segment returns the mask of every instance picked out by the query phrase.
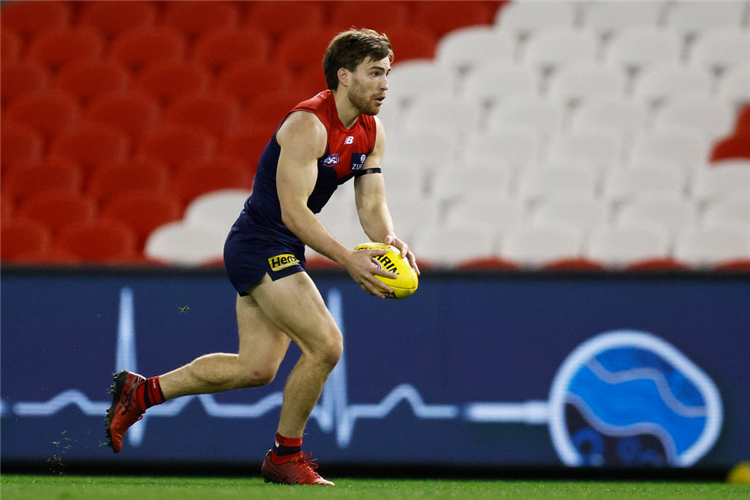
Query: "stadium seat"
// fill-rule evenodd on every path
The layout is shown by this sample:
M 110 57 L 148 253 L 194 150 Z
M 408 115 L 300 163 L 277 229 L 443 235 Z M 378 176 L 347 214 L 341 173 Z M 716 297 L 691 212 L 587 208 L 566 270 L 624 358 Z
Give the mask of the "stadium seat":
M 584 12 L 583 27 L 596 33 L 601 37 L 608 37 L 622 29 L 639 26 L 650 27 L 656 27 L 659 23 L 661 14 L 665 6 L 663 2 L 652 1 L 648 2 L 593 2 Z
M 300 100 L 293 96 L 288 92 L 275 92 L 259 95 L 257 99 L 244 109 L 243 116 L 243 124 L 245 129 L 264 132 L 271 135 L 281 121 Z
M 180 166 L 174 177 L 172 191 L 184 201 L 188 202 L 198 196 L 207 192 L 228 189 L 251 189 L 253 181 L 252 172 L 245 162 L 236 158 L 219 157 L 209 160 L 198 159 L 189 161 Z
M 83 59 L 70 62 L 61 69 L 56 79 L 55 87 L 77 97 L 84 105 L 98 95 L 108 92 L 122 92 L 128 87 L 129 75 L 126 69 L 117 62 L 112 60 L 104 61 L 93 59 Z
M 708 96 L 711 89 L 711 78 L 708 72 L 683 66 L 678 63 L 670 64 L 665 63 L 646 70 L 636 82 L 634 93 L 634 99 L 647 104 L 655 104 L 682 94 L 700 94 Z
M 546 198 L 566 197 L 573 196 L 578 197 L 593 196 L 596 188 L 596 175 L 590 168 L 582 167 L 572 167 L 540 168 L 530 169 L 522 173 L 518 189 L 520 198 L 525 201 L 531 202 Z
M 121 33 L 113 42 L 111 48 L 111 55 L 123 64 L 134 74 L 156 62 L 168 62 L 177 63 L 182 62 L 185 56 L 187 45 L 185 40 L 181 33 L 173 29 L 162 26 L 154 27 L 134 28 Z
M 227 235 L 226 231 L 214 228 L 196 227 L 187 226 L 180 222 L 173 222 L 159 227 L 148 237 L 145 248 L 145 257 L 173 265 L 184 266 L 201 266 L 222 258 L 224 245 Z
M 464 71 L 475 67 L 498 63 L 512 63 L 515 49 L 515 40 L 506 33 L 499 32 L 491 27 L 483 26 L 471 26 L 448 33 L 439 40 L 436 49 L 436 60 L 440 63 L 460 71 Z
M 138 157 L 133 159 L 120 162 L 106 162 L 100 165 L 91 175 L 88 186 L 88 193 L 102 202 L 109 200 L 121 193 L 130 191 L 143 190 L 164 193 L 169 189 L 169 167 L 160 161 L 143 157 Z
M 103 94 L 94 99 L 88 108 L 84 121 L 87 124 L 104 124 L 118 129 L 128 135 L 134 143 L 141 135 L 155 129 L 159 122 L 161 112 L 155 98 L 140 92 L 117 92 Z
M 467 138 L 462 157 L 462 164 L 466 166 L 473 166 L 492 165 L 499 166 L 503 164 L 508 164 L 510 169 L 515 170 L 534 165 L 538 159 L 541 144 L 537 134 L 532 131 L 521 129 L 507 130 L 490 134 L 472 134 Z
M 125 224 L 133 229 L 137 238 L 136 244 L 137 248 L 141 248 L 150 234 L 157 228 L 163 225 L 180 219 L 183 213 L 181 200 L 177 196 L 148 189 L 137 189 L 129 191 L 121 191 L 104 204 L 101 215 L 105 218 Z
M 420 198 L 413 199 L 388 199 L 388 207 L 396 225 L 397 233 L 403 239 L 408 242 L 423 228 L 439 222 L 440 218 L 440 208 L 437 202 L 433 199 Z M 386 184 L 388 187 L 388 180 L 389 172 L 386 172 Z M 322 213 L 329 211 L 328 205 Z M 340 218 L 341 211 L 337 214 Z
M 747 61 L 750 53 L 750 34 L 738 30 L 736 31 L 719 30 L 705 33 L 696 41 L 691 54 L 691 62 L 694 67 L 715 72 L 722 72 L 736 64 Z
M 0 148 L 2 151 L 2 168 L 4 172 L 7 165 L 22 161 L 38 161 L 42 156 L 44 143 L 43 136 L 30 125 L 8 121 L 3 123 L 0 129 Z
M 623 135 L 629 136 L 634 134 L 645 127 L 648 114 L 646 106 L 620 96 L 602 95 L 604 96 L 591 96 L 581 103 L 572 121 L 572 131 L 577 132 L 596 129 L 605 130 L 614 130 Z
M 15 211 L 15 206 L 12 200 L 4 196 L 0 196 L 0 217 L 1 225 L 13 219 Z
M 668 130 L 673 126 L 694 128 L 705 134 L 711 140 L 727 135 L 732 131 L 734 124 L 734 113 L 731 107 L 722 101 L 707 95 L 700 95 L 684 94 L 672 97 L 657 114 L 655 120 L 655 131 Z
M 737 272 L 746 273 L 750 271 L 750 258 L 741 258 L 737 259 L 734 259 L 723 261 L 712 268 L 713 271 L 726 272 Z
M 657 226 L 666 234 L 673 236 L 693 225 L 696 219 L 696 209 L 693 203 L 680 197 L 652 196 L 636 196 L 620 210 L 617 219 L 617 227 L 636 227 Z
M 14 263 L 18 265 L 28 265 L 36 267 L 47 266 L 56 268 L 77 266 L 82 263 L 80 259 L 74 255 L 57 248 L 50 244 L 46 249 L 26 252 L 19 255 L 14 259 Z
M 291 74 L 286 68 L 267 61 L 241 60 L 226 66 L 222 72 L 216 77 L 214 84 L 217 91 L 233 97 L 244 107 L 257 101 L 258 97 L 274 91 L 285 92 L 290 88 L 292 81 Z M 273 74 L 273 79 L 263 76 Z
M 159 128 L 144 135 L 141 140 L 138 150 L 138 154 L 160 160 L 169 165 L 173 170 L 178 165 L 195 158 L 207 159 L 213 156 L 216 148 L 216 140 L 207 132 L 203 129 L 184 125 L 178 125 Z
M 335 33 L 331 28 L 315 28 L 303 23 L 304 28 L 297 27 L 295 30 L 285 33 L 278 43 L 275 58 L 278 64 L 285 66 L 295 73 L 300 73 L 308 67 L 314 65 L 320 67 L 322 57 Z
M 494 23 L 503 30 L 513 33 L 518 37 L 526 37 L 529 33 L 561 27 L 568 28 L 574 26 L 576 12 L 573 4 L 566 2 L 555 3 L 551 2 L 510 2 L 497 12 Z
M 750 258 L 750 236 L 745 225 L 741 224 L 734 228 L 727 226 L 716 228 L 695 228 L 685 231 L 678 237 L 675 247 L 675 254 L 676 258 L 697 267 L 715 266 L 727 261 Z
M 621 159 L 622 149 L 621 141 L 618 136 L 612 134 L 605 130 L 592 130 L 577 132 L 555 136 L 550 142 L 548 156 L 550 162 L 563 162 L 580 160 L 593 163 L 604 169 L 613 166 L 619 165 Z
M 517 271 L 522 268 L 517 264 L 493 255 L 492 257 L 478 258 L 471 258 L 460 262 L 454 265 L 453 268 L 459 271 L 474 271 L 485 272 L 490 271 L 494 272 L 499 271 Z M 421 268 L 424 269 L 424 265 L 420 263 Z
M 741 135 L 750 134 L 750 102 L 742 108 L 738 114 L 736 118 L 735 127 L 735 131 L 737 135 Z
M 241 121 L 241 115 L 239 105 L 227 95 L 211 94 L 209 95 L 190 95 L 182 97 L 174 101 L 165 112 L 165 123 L 170 124 L 179 124 L 200 127 L 219 139 L 237 130 Z
M 395 63 L 389 76 L 388 84 L 389 88 L 388 95 L 389 105 L 401 105 L 409 103 L 414 98 L 429 92 L 454 92 L 457 78 L 455 74 L 447 68 L 429 60 L 416 60 L 399 63 Z
M 686 37 L 693 37 L 707 30 L 739 28 L 741 26 L 744 8 L 744 4 L 740 2 L 717 1 L 719 2 L 679 2 L 669 12 L 667 23 L 668 28 Z
M 2 83 L 0 90 L 1 100 L 3 109 L 17 98 L 26 94 L 41 94 L 47 89 L 48 81 L 48 75 L 45 69 L 40 65 L 31 61 L 27 61 L 12 63 L 8 62 L 3 56 L 0 72 L 0 80 Z
M 605 199 L 615 203 L 619 203 L 645 194 L 659 194 L 674 197 L 682 195 L 684 191 L 684 176 L 672 168 L 661 168 L 653 166 L 651 167 L 640 167 L 622 168 L 613 170 L 606 179 L 603 189 Z
M 699 169 L 693 182 L 693 194 L 696 199 L 707 201 L 714 200 L 720 197 L 726 196 L 732 193 L 739 193 L 745 191 L 750 191 L 750 168 L 744 164 L 736 164 L 722 165 L 718 162 L 715 167 Z
M 403 131 L 410 132 L 428 131 L 433 129 L 442 130 L 448 130 L 457 135 L 470 135 L 478 129 L 481 109 L 478 103 L 464 102 L 444 98 L 442 94 L 426 94 L 417 98 L 407 111 Z
M 439 225 L 423 229 L 415 238 L 412 244 L 415 254 L 432 266 L 454 266 L 466 260 L 496 256 L 495 244 L 496 234 L 492 226 L 476 223 L 470 224 L 463 224 L 459 226 L 451 226 Z M 456 242 L 463 242 L 458 246 Z
M 200 38 L 196 43 L 194 50 L 194 59 L 201 64 L 217 73 L 238 62 L 253 62 L 258 63 L 267 62 L 270 53 L 271 43 L 270 37 L 263 31 L 231 28 L 211 30 Z M 255 79 L 276 80 L 266 76 L 262 78 L 257 78 L 264 73 L 255 74 Z
M 273 132 L 272 128 L 267 130 L 247 130 L 226 136 L 220 148 L 219 153 L 223 155 L 237 158 L 246 162 L 251 169 L 255 168 L 264 149 L 272 137 Z
M 18 33 L 12 28 L 6 26 L 4 22 L 0 31 L 0 59 L 4 66 L 18 63 L 20 59 L 20 55 L 23 47 L 23 41 Z
M 541 83 L 539 73 L 528 68 L 507 63 L 490 63 L 477 67 L 471 71 L 464 77 L 461 95 L 465 100 L 471 100 L 487 105 L 495 105 L 511 99 L 515 96 L 534 97 L 540 95 Z
M 728 68 L 720 83 L 720 95 L 730 104 L 736 106 L 745 104 L 750 102 L 750 62 L 743 62 Z
M 477 193 L 477 196 L 462 199 L 448 209 L 446 220 L 447 225 L 457 226 L 474 221 L 488 225 L 494 228 L 501 236 L 522 226 L 526 217 L 525 210 L 523 204 L 517 200 L 511 199 L 502 199 Z M 394 219 L 400 223 L 399 218 Z
M 10 166 L 2 181 L 2 196 L 13 200 L 16 204 L 22 203 L 24 199 L 37 192 L 50 189 L 80 193 L 82 190 L 84 178 L 81 168 L 74 162 L 65 158 L 46 157 L 43 161 L 23 162 Z
M 125 0 L 107 2 L 92 0 L 84 2 L 80 12 L 78 24 L 95 28 L 107 38 L 112 38 L 129 29 L 151 27 L 155 24 L 157 16 L 157 9 L 154 4 L 150 2 Z
M 398 168 L 386 168 L 384 176 L 389 201 L 399 200 L 424 199 L 426 196 L 426 176 L 424 171 L 420 169 Z
M 316 95 L 321 91 L 327 89 L 327 85 L 324 73 L 321 67 L 314 65 L 308 67 L 292 79 L 292 84 L 287 92 L 290 98 L 296 102 L 298 102 L 309 99 Z M 257 101 L 261 99 L 264 94 L 271 94 L 267 91 L 259 95 Z M 279 95 L 280 91 L 274 91 L 274 93 Z
M 614 227 L 605 226 L 593 232 L 584 251 L 586 256 L 595 260 L 603 262 L 612 267 L 623 267 L 629 264 L 648 260 L 669 258 L 668 236 L 657 228 L 641 225 L 636 227 Z
M 589 99 L 596 95 L 617 96 L 624 96 L 627 82 L 624 74 L 613 68 L 590 62 L 581 62 L 568 65 L 552 76 L 549 86 L 549 94 L 552 98 L 568 104 L 574 104 L 584 103 Z
M 77 59 L 92 58 L 98 58 L 102 56 L 104 49 L 104 42 L 99 34 L 93 29 L 86 27 L 76 27 L 72 28 L 60 28 L 39 33 L 30 44 L 27 57 L 43 64 L 54 72 L 58 70 L 64 65 Z
M 55 241 L 55 246 L 61 250 L 71 254 L 85 262 L 94 263 L 120 264 L 133 261 L 136 257 L 136 237 L 134 231 L 126 225 L 118 222 L 104 219 L 99 219 L 94 222 L 82 222 L 69 224 L 61 229 Z
M 239 21 L 239 11 L 236 4 L 232 2 L 221 2 L 196 0 L 187 2 L 171 2 L 167 4 L 163 24 L 186 34 L 189 39 L 194 39 L 212 30 L 220 28 L 236 28 Z
M 51 149 L 51 153 L 72 159 L 79 163 L 87 173 L 93 171 L 99 164 L 109 161 L 124 161 L 129 155 L 131 142 L 127 135 L 118 129 L 101 124 L 95 125 L 90 125 L 84 128 L 59 134 L 53 143 Z
M 708 207 L 703 217 L 703 227 L 716 227 L 726 223 L 733 224 L 745 224 L 750 231 L 750 198 L 730 200 L 720 200 Z
M 17 212 L 17 216 L 34 220 L 44 225 L 54 233 L 68 223 L 77 222 L 90 222 L 94 220 L 97 211 L 96 203 L 93 198 L 70 191 L 45 190 L 47 191 L 39 191 L 26 199 L 20 206 Z
M 563 121 L 563 107 L 561 103 L 540 99 L 536 97 L 518 97 L 503 103 L 489 112 L 487 128 L 489 133 L 501 132 L 509 127 L 523 127 L 534 131 L 539 134 L 547 136 L 561 130 Z
M 547 200 L 541 203 L 534 213 L 531 221 L 533 225 L 539 227 L 562 226 L 571 226 L 584 235 L 596 227 L 608 223 L 609 211 L 606 203 L 585 197 L 578 199 L 572 197 L 568 198 Z
M 159 99 L 162 103 L 167 104 L 182 97 L 201 94 L 209 87 L 210 79 L 208 72 L 199 65 L 193 62 L 160 61 L 154 63 L 139 74 L 136 78 L 131 88 L 138 89 Z
M 414 27 L 395 29 L 390 30 L 387 34 L 392 45 L 395 57 L 394 61 L 401 62 L 413 60 L 433 59 L 435 55 L 438 39 L 433 32 L 422 26 L 414 26 Z
M 686 171 L 693 171 L 697 166 L 709 161 L 709 145 L 705 136 L 694 130 L 684 130 L 659 133 L 642 133 L 634 141 L 631 153 L 631 162 L 648 161 L 652 159 L 665 159 L 678 161 Z
M 19 256 L 29 252 L 44 251 L 51 243 L 51 234 L 47 227 L 43 224 L 34 220 L 19 218 L 10 221 L 4 220 L 0 228 L 2 245 L 0 247 L 0 257 L 3 262 L 17 260 Z
M 720 140 L 714 144 L 711 154 L 711 161 L 714 162 L 722 160 L 735 159 L 750 159 L 750 128 L 748 128 L 744 134 L 736 135 Z
M 628 272 L 652 272 L 685 271 L 691 270 L 691 266 L 685 263 L 678 261 L 671 257 L 664 258 L 648 259 L 632 262 L 625 266 L 624 270 Z
M 428 2 L 418 2 L 413 7 L 413 20 L 419 20 L 419 24 L 431 30 L 438 38 L 451 31 L 468 26 L 485 25 L 491 25 L 495 12 L 492 7 L 485 2 L 473 0 L 453 2 L 445 2 L 438 8 Z
M 392 165 L 400 164 L 409 165 L 409 168 L 421 168 L 438 169 L 443 165 L 453 164 L 456 155 L 458 139 L 454 134 L 430 132 L 415 133 L 411 132 L 405 132 L 390 137 L 383 164 Z
M 78 124 L 80 110 L 75 98 L 69 94 L 59 91 L 39 93 L 21 96 L 12 103 L 7 110 L 5 118 L 14 122 L 28 124 L 43 134 L 48 140 L 60 133 L 73 128 Z
M 577 258 L 565 258 L 548 262 L 539 267 L 541 271 L 567 271 L 584 272 L 603 271 L 607 270 L 607 266 L 603 263 L 586 257 L 581 257 Z
M 224 230 L 228 233 L 243 208 L 245 202 L 251 194 L 251 190 L 241 190 L 230 189 L 209 192 L 194 198 L 188 205 L 185 211 L 184 222 L 187 226 L 214 228 Z
M 277 2 L 253 2 L 248 9 L 246 25 L 248 29 L 267 31 L 277 42 L 287 33 L 298 29 L 302 26 L 312 29 L 322 27 L 324 20 L 324 11 L 320 3 L 307 1 L 295 1 L 291 0 L 283 3 Z M 321 58 L 323 52 L 321 51 L 317 60 Z M 334 28 L 339 30 L 339 25 Z
M 537 70 L 558 70 L 563 67 L 577 62 L 584 63 L 594 63 L 597 55 L 597 39 L 590 33 L 564 28 L 553 28 L 548 30 L 541 31 L 529 40 L 524 52 L 524 62 Z
M 69 26 L 72 18 L 71 6 L 69 2 L 61 1 L 47 1 L 43 2 L 21 1 L 2 5 L 2 31 L 9 27 L 24 37 L 32 37 L 39 33 Z
M 556 226 L 557 227 L 522 227 L 509 233 L 504 237 L 501 247 L 500 257 L 523 266 L 537 267 L 564 259 L 581 258 L 582 236 L 572 228 Z
M 388 34 L 395 29 L 409 28 L 409 11 L 407 2 L 377 0 L 365 3 L 357 2 L 337 2 L 332 5 L 333 9 L 330 15 L 330 23 L 342 31 L 352 26 L 362 26 L 364 22 L 368 28 Z
M 629 71 L 641 70 L 655 68 L 664 63 L 676 63 L 680 60 L 681 50 L 681 45 L 678 35 L 653 27 L 639 26 L 622 30 L 613 36 L 613 40 L 607 51 L 606 59 L 608 64 L 613 67 Z

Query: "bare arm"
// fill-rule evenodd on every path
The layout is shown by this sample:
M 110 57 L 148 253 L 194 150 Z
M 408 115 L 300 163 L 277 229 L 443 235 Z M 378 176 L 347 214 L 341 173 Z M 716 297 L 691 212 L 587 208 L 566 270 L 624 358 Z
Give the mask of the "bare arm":
M 377 274 L 388 277 L 394 277 L 391 273 L 380 269 L 371 262 L 372 256 L 383 254 L 385 250 L 368 250 L 356 252 L 346 247 L 335 239 L 307 206 L 308 199 L 314 188 L 317 178 L 317 159 L 324 154 L 327 141 L 327 132 L 320 120 L 311 113 L 297 112 L 289 116 L 277 133 L 277 139 L 281 147 L 277 171 L 277 189 L 281 208 L 282 220 L 287 227 L 308 246 L 344 266 L 356 282 L 364 289 L 372 294 L 385 298 L 385 293 L 378 290 L 376 285 L 387 292 L 392 291 L 373 276 Z
M 363 229 L 369 238 L 374 241 L 390 244 L 398 248 L 408 259 L 412 267 L 419 273 L 415 257 L 406 244 L 396 236 L 393 221 L 386 202 L 385 184 L 383 174 L 365 174 L 355 179 L 355 191 L 358 215 Z M 382 160 L 385 149 L 385 132 L 381 121 L 376 118 L 377 128 L 376 142 L 372 153 L 367 158 L 362 169 L 381 168 Z

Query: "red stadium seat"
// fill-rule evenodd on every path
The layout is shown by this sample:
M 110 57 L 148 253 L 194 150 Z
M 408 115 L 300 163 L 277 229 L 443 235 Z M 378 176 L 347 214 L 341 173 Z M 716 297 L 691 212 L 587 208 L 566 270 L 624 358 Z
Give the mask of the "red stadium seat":
M 563 259 L 547 263 L 541 266 L 541 270 L 562 271 L 602 271 L 606 270 L 606 266 L 603 263 L 585 258 L 572 258 L 570 259 Z
M 157 10 L 151 2 L 123 0 L 117 1 L 94 1 L 83 2 L 78 24 L 94 28 L 109 38 L 117 35 L 132 28 L 154 26 L 157 15 Z
M 148 235 L 156 228 L 167 223 L 180 219 L 183 212 L 183 207 L 179 198 L 175 195 L 148 190 L 136 190 L 123 192 L 116 196 L 103 207 L 102 217 L 123 223 L 133 228 L 137 237 L 137 247 L 141 249 Z
M 129 73 L 121 64 L 113 60 L 102 61 L 97 59 L 82 59 L 67 64 L 60 70 L 55 83 L 56 88 L 76 96 L 81 102 L 85 104 L 98 95 L 108 92 L 122 92 L 128 87 Z
M 195 60 L 213 71 L 217 72 L 238 61 L 266 62 L 268 58 L 271 45 L 270 37 L 261 30 L 233 29 L 214 30 L 205 34 L 196 44 L 194 51 L 195 55 Z M 270 73 L 263 77 L 255 76 L 256 79 L 260 79 L 273 81 L 277 78 L 269 78 Z
M 92 125 L 83 129 L 60 134 L 53 143 L 51 153 L 73 159 L 83 167 L 86 172 L 92 172 L 99 164 L 110 161 L 124 161 L 128 156 L 130 148 L 130 141 L 125 133 L 115 128 L 101 124 L 96 126 Z
M 11 27 L 23 36 L 30 37 L 38 33 L 68 26 L 71 20 L 71 10 L 69 2 L 55 1 L 21 1 L 3 4 L 1 19 L 3 31 L 7 27 Z
M 160 161 L 141 157 L 123 162 L 111 162 L 103 164 L 93 173 L 90 179 L 88 189 L 89 194 L 102 201 L 108 200 L 122 193 L 136 190 L 165 193 L 169 185 L 169 167 Z
M 305 25 L 305 27 L 293 30 L 285 34 L 278 44 L 276 55 L 278 63 L 287 67 L 295 73 L 300 73 L 310 66 L 322 67 L 322 58 L 331 40 L 337 33 L 329 27 L 323 28 L 311 28 Z
M 272 137 L 273 129 L 266 130 L 248 130 L 227 136 L 222 144 L 220 154 L 241 159 L 246 162 L 253 168 L 255 168 L 264 149 Z
M 11 199 L 0 195 L 0 221 L 3 221 L 1 225 L 12 220 L 15 212 L 15 206 Z M 0 245 L 3 243 L 0 239 Z
M 215 87 L 217 91 L 234 97 L 244 107 L 256 101 L 258 97 L 273 91 L 286 92 L 290 87 L 292 80 L 290 72 L 284 67 L 274 63 L 268 62 L 243 60 L 235 63 L 225 69 L 215 80 Z M 318 70 L 321 75 L 323 70 Z M 272 79 L 269 75 L 273 75 Z
M 750 272 L 750 259 L 735 259 L 726 261 L 714 266 L 713 270 L 717 271 L 726 272 L 741 272 L 745 273 Z
M 20 56 L 23 44 L 21 37 L 12 27 L 6 27 L 4 22 L 0 31 L 0 61 L 2 61 L 3 65 L 16 63 L 20 60 Z
M 429 30 L 424 27 L 418 26 L 416 27 L 390 30 L 387 34 L 391 42 L 395 57 L 393 62 L 401 62 L 413 59 L 431 59 L 434 57 L 438 38 Z
M 519 270 L 520 268 L 516 263 L 497 257 L 489 257 L 485 258 L 472 259 L 462 262 L 456 266 L 456 269 L 464 271 L 468 270 L 477 271 L 510 271 Z M 421 268 L 423 267 L 421 261 L 419 264 Z
M 145 135 L 141 140 L 138 152 L 141 155 L 161 160 L 172 168 L 194 158 L 207 159 L 212 157 L 216 148 L 216 141 L 205 129 L 184 125 L 163 127 Z
M 217 94 L 210 95 L 196 95 L 184 97 L 172 103 L 165 113 L 165 122 L 172 124 L 184 124 L 203 128 L 217 138 L 221 138 L 237 129 L 241 120 L 240 107 L 230 96 Z
M 27 199 L 19 208 L 17 212 L 18 216 L 34 220 L 45 225 L 54 233 L 67 224 L 74 222 L 90 222 L 94 220 L 96 213 L 96 204 L 93 198 L 69 191 L 48 191 L 38 192 Z
M 4 58 L 0 73 L 0 81 L 3 83 L 0 86 L 0 92 L 3 108 L 20 96 L 27 94 L 36 94 L 44 92 L 47 88 L 48 80 L 48 76 L 46 70 L 40 65 L 30 61 L 26 61 L 14 63 L 7 63 Z
M 30 125 L 43 134 L 48 140 L 64 131 L 72 129 L 78 124 L 79 116 L 79 106 L 74 97 L 69 94 L 59 91 L 26 95 L 15 100 L 7 110 L 6 117 L 12 121 Z
M 42 251 L 49 247 L 51 240 L 51 234 L 48 228 L 43 224 L 35 220 L 17 218 L 12 221 L 3 221 L 0 231 L 0 239 L 3 243 L 0 247 L 0 256 L 3 261 L 13 261 L 27 252 Z
M 245 128 L 255 130 L 272 132 L 279 123 L 300 100 L 295 96 L 291 95 L 287 92 L 274 92 L 260 96 L 253 104 L 246 108 L 244 112 L 243 121 Z
M 93 28 L 83 27 L 62 28 L 40 33 L 31 43 L 28 53 L 28 58 L 42 63 L 55 72 L 65 64 L 77 59 L 101 57 L 104 47 L 104 43 L 100 35 Z
M 155 98 L 140 92 L 121 93 L 116 92 L 101 95 L 92 101 L 87 111 L 84 122 L 90 124 L 105 124 L 118 129 L 125 133 L 135 142 L 142 134 L 151 131 L 158 125 L 161 112 Z
M 254 2 L 248 11 L 247 20 L 247 26 L 251 29 L 259 29 L 269 33 L 276 41 L 286 34 L 302 27 L 313 29 L 323 26 L 324 12 L 320 4 L 315 2 L 301 1 L 291 1 L 281 2 Z M 322 51 L 320 57 L 322 58 Z
M 14 259 L 13 263 L 17 265 L 50 266 L 58 267 L 63 266 L 71 266 L 81 264 L 81 259 L 74 255 L 59 249 L 55 248 L 51 245 L 43 250 L 37 250 L 21 253 Z
M 295 84 L 289 95 L 294 97 L 296 101 L 302 101 L 311 98 L 321 91 L 327 89 L 327 85 L 324 73 L 322 67 L 314 66 L 310 66 L 295 79 Z
M 229 2 L 222 2 L 194 0 L 192 1 L 179 1 L 167 3 L 164 24 L 185 33 L 189 38 L 195 38 L 211 30 L 218 28 L 234 28 L 238 25 L 239 13 L 237 6 Z
M 331 14 L 331 24 L 341 31 L 348 29 L 353 26 L 358 27 L 365 27 L 388 34 L 392 29 L 400 29 L 408 27 L 409 13 L 408 3 L 403 1 L 387 1 L 378 0 L 369 2 L 333 2 L 333 10 Z
M 76 193 L 81 193 L 84 178 L 81 168 L 71 160 L 63 158 L 48 157 L 41 161 L 35 162 L 22 162 L 12 167 L 3 180 L 2 187 L 2 197 L 9 198 L 20 204 L 29 196 L 44 190 L 70 191 Z
M 635 272 L 644 271 L 681 271 L 690 270 L 691 268 L 688 264 L 678 261 L 672 258 L 659 258 L 655 259 L 649 259 L 630 263 L 625 268 L 626 271 L 631 271 Z
M 15 123 L 10 122 L 4 122 L 0 128 L 0 146 L 2 166 L 3 170 L 10 164 L 22 161 L 37 161 L 42 157 L 44 143 L 43 137 L 35 128 L 29 125 L 21 123 Z
M 454 29 L 475 25 L 492 25 L 496 9 L 491 7 L 486 1 L 468 1 L 444 1 L 439 4 L 439 9 L 433 2 L 416 2 L 412 20 L 419 20 L 421 25 L 431 30 L 435 35 L 439 37 Z
M 165 27 L 147 28 L 135 28 L 124 32 L 113 41 L 111 52 L 113 57 L 123 63 L 131 72 L 136 73 L 148 66 L 157 62 L 183 62 L 187 46 L 185 38 L 178 31 Z
M 210 79 L 207 71 L 199 65 L 192 62 L 185 63 L 172 61 L 163 61 L 154 64 L 142 72 L 134 81 L 133 88 L 141 90 L 159 99 L 164 103 L 168 103 L 178 98 L 193 94 L 200 94 L 208 88 Z
M 715 162 L 728 159 L 750 159 L 750 132 L 746 134 L 737 135 L 724 139 L 714 145 L 711 155 L 711 161 Z
M 54 244 L 56 248 L 73 255 L 86 262 L 95 263 L 125 263 L 133 260 L 137 257 L 136 248 L 137 237 L 133 229 L 121 222 L 103 219 L 99 219 L 93 222 L 86 222 L 72 223 L 61 228 Z
M 740 112 L 737 117 L 735 127 L 735 133 L 738 135 L 750 135 L 750 105 L 746 105 Z
M 253 180 L 251 169 L 243 161 L 233 158 L 218 158 L 212 160 L 187 162 L 176 174 L 174 180 L 174 190 L 181 199 L 188 202 L 197 196 L 212 191 L 227 189 L 251 189 Z

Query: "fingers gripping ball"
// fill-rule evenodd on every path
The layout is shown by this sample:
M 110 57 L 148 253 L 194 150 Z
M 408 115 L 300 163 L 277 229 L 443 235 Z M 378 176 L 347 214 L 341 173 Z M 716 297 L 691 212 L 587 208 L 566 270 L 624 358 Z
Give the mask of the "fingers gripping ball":
M 354 250 L 375 249 L 384 249 L 388 250 L 387 254 L 372 257 L 372 262 L 379 267 L 397 274 L 397 278 L 392 279 L 381 276 L 375 276 L 378 280 L 391 287 L 394 293 L 389 298 L 403 299 L 414 293 L 418 287 L 418 276 L 407 260 L 401 256 L 400 252 L 396 247 L 381 243 L 368 242 L 357 246 Z

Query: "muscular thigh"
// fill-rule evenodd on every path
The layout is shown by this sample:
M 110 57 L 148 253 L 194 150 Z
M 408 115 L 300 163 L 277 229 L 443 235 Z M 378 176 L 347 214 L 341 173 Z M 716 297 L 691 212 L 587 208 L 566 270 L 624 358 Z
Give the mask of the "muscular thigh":
M 289 337 L 273 322 L 268 318 L 251 296 L 238 296 L 236 306 L 239 337 L 239 356 L 242 363 L 247 366 L 257 367 L 262 371 L 275 372 L 286 354 L 290 341 Z
M 274 281 L 267 276 L 262 279 L 260 283 L 250 290 L 250 295 L 257 303 L 264 314 L 296 343 L 304 353 L 309 353 L 317 347 L 328 345 L 335 342 L 341 342 L 341 334 L 334 320 L 329 312 L 319 291 L 309 276 L 304 272 L 300 272 Z

